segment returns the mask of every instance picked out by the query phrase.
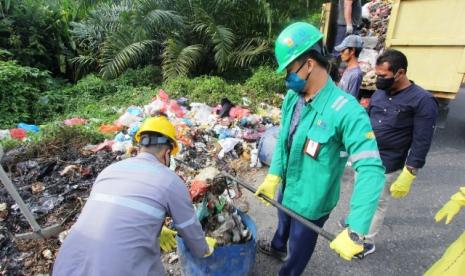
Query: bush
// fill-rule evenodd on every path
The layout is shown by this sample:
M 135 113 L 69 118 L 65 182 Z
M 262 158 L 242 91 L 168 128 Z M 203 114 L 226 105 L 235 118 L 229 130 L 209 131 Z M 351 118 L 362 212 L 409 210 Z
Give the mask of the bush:
M 245 86 L 248 92 L 247 96 L 251 98 L 252 101 L 257 103 L 261 102 L 265 102 L 276 105 L 279 105 L 280 99 L 277 95 L 278 93 L 285 94 L 286 90 L 284 79 L 285 75 L 283 74 L 277 74 L 275 71 L 268 67 L 259 67 L 254 73 L 245 83 Z
M 162 75 L 160 67 L 150 65 L 140 69 L 129 69 L 123 74 L 115 80 L 118 84 L 136 87 L 145 86 L 152 86 L 162 83 Z
M 51 77 L 48 72 L 40 70 L 36 68 L 18 65 L 15 61 L 0 61 L 0 115 L 0 128 L 5 128 L 13 126 L 20 122 L 36 123 L 48 117 L 47 112 L 37 112 L 47 107 L 45 96 L 45 91 L 56 89 L 59 83 Z
M 220 103 L 221 99 L 226 97 L 234 103 L 241 104 L 243 97 L 248 97 L 251 101 L 253 107 L 257 106 L 258 103 L 265 102 L 272 104 L 279 105 L 281 100 L 276 93 L 285 93 L 284 75 L 275 73 L 274 70 L 268 67 L 259 67 L 254 73 L 244 84 L 228 84 L 223 78 L 212 76 L 204 76 L 192 79 L 185 77 L 178 77 L 167 82 L 164 87 L 171 97 L 175 98 L 184 97 L 188 98 L 192 101 L 204 102 L 211 105 L 215 105 Z

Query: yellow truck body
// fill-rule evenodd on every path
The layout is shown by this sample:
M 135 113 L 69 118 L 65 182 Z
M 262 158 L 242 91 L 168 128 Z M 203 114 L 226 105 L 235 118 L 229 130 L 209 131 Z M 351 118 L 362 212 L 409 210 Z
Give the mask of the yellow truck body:
M 393 4 L 386 37 L 386 47 L 397 49 L 401 51 L 407 56 L 409 64 L 407 73 L 410 79 L 422 87 L 431 92 L 438 98 L 446 100 L 454 99 L 464 79 L 465 71 L 465 0 L 392 0 Z M 330 19 L 336 8 L 329 3 L 323 5 L 321 30 L 325 33 L 325 40 L 329 38 L 332 31 L 328 24 L 333 24 Z

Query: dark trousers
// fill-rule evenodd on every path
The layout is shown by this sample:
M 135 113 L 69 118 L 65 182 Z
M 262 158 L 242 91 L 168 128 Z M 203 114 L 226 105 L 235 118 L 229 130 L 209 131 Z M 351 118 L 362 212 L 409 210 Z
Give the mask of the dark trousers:
M 277 229 L 271 244 L 274 249 L 280 251 L 285 252 L 287 251 L 287 258 L 279 272 L 279 276 L 296 276 L 301 275 L 312 255 L 315 247 L 318 236 L 318 234 L 278 209 L 278 220 L 279 220 Z M 328 218 L 329 214 L 320 218 L 321 219 L 310 221 L 322 228 Z M 278 202 L 282 203 L 282 196 L 280 192 L 278 195 Z M 287 246 L 289 242 L 289 250 L 287 250 Z

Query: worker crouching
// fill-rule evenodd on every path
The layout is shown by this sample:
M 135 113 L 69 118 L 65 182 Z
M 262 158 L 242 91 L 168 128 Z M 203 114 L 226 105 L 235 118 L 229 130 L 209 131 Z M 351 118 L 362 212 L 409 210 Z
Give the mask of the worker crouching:
M 175 245 L 174 233 L 163 226 L 166 216 L 171 216 L 177 230 L 194 256 L 207 256 L 212 254 L 215 243 L 214 239 L 206 238 L 199 222 L 195 215 L 194 209 L 185 184 L 174 172 L 169 169 L 170 157 L 178 152 L 178 145 L 175 139 L 176 135 L 174 127 L 164 115 L 146 119 L 134 139 L 141 145 L 141 151 L 137 156 L 112 164 L 100 173 L 94 184 L 90 195 L 77 221 L 72 227 L 60 250 L 53 268 L 53 275 L 112 275 L 164 275 L 164 269 L 160 259 L 160 241 L 166 248 Z

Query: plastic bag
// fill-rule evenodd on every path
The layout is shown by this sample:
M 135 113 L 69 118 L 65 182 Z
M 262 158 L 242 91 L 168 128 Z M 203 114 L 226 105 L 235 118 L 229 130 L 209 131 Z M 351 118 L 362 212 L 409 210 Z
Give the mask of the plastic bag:
M 15 129 L 10 129 L 10 136 L 15 139 L 22 140 L 27 137 L 27 135 L 26 130 L 25 130 L 21 128 L 13 128 Z
M 111 133 L 119 132 L 122 128 L 122 126 L 114 125 L 104 124 L 99 127 L 99 131 L 102 133 L 110 134 Z
M 136 122 L 138 122 L 142 120 L 142 118 L 138 116 L 136 116 L 128 112 L 126 112 L 122 116 L 121 115 L 117 121 L 117 124 L 128 127 L 132 124 Z
M 208 125 L 215 121 L 211 116 L 213 109 L 209 106 L 205 104 L 199 103 L 192 103 L 191 106 L 191 110 L 189 114 L 190 117 L 195 124 L 200 125 Z
M 23 129 L 27 132 L 32 132 L 36 133 L 40 131 L 39 127 L 35 125 L 31 124 L 19 123 L 17 126 L 18 128 Z
M 108 140 L 106 139 L 105 141 L 97 145 L 90 149 L 91 151 L 95 153 L 102 150 L 110 151 L 112 150 L 112 146 L 115 142 L 112 140 Z
M 175 117 L 182 118 L 186 115 L 185 114 L 183 108 L 175 101 L 173 100 L 170 101 L 169 110 L 177 116 Z
M 250 110 L 244 108 L 238 107 L 232 107 L 229 113 L 229 116 L 235 119 L 240 119 L 249 115 L 250 115 Z
M 220 140 L 217 142 L 221 145 L 222 149 L 219 153 L 218 156 L 219 160 L 220 159 L 224 158 L 224 155 L 229 152 L 233 150 L 236 145 L 241 141 L 240 139 L 232 138 L 225 138 L 227 139 Z
M 142 117 L 143 115 L 143 109 L 139 107 L 135 106 L 131 106 L 129 107 L 128 107 L 126 112 L 132 115 Z
M 9 139 L 11 138 L 10 131 L 11 130 L 0 130 L 0 140 Z
M 273 154 L 277 141 L 279 134 L 279 127 L 275 126 L 268 129 L 265 132 L 260 140 L 258 147 L 258 153 L 259 161 L 269 166 L 271 163 Z
M 146 115 L 151 116 L 155 115 L 157 113 L 166 113 L 167 108 L 167 104 L 164 102 L 158 99 L 155 100 L 149 104 L 144 106 L 144 111 Z
M 64 125 L 69 126 L 81 125 L 85 125 L 87 122 L 87 120 L 77 117 L 73 118 L 64 120 Z
M 191 197 L 192 201 L 194 201 L 200 197 L 204 196 L 208 188 L 206 181 L 198 180 L 193 180 L 190 186 L 189 193 Z
M 128 149 L 132 146 L 132 142 L 130 141 L 125 141 L 121 142 L 116 142 L 112 144 L 111 148 L 112 152 L 120 152 L 124 153 L 128 151 Z

